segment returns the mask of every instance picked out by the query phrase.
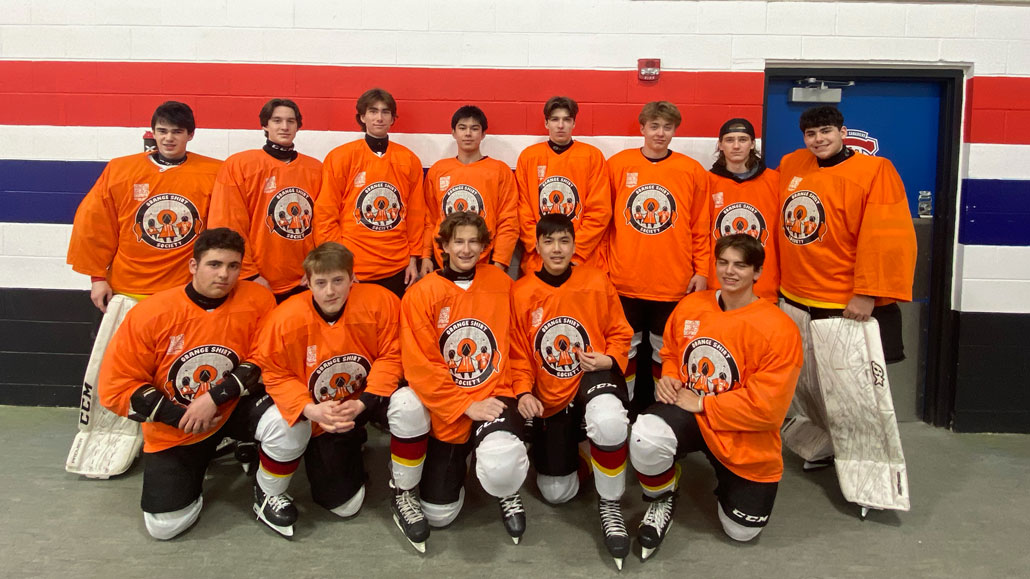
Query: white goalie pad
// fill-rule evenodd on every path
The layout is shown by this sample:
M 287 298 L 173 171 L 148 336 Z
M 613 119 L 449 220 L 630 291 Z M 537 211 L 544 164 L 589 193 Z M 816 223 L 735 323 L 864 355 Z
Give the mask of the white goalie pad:
M 830 318 L 810 322 L 812 343 L 819 381 L 835 455 L 835 464 L 841 489 L 846 500 L 868 508 L 908 511 L 910 507 L 907 474 L 880 337 L 878 324 L 874 318 L 864 323 L 842 318 Z
M 100 404 L 97 389 L 100 366 L 108 344 L 127 313 L 137 302 L 133 299 L 122 295 L 115 295 L 108 304 L 107 311 L 102 319 L 87 367 L 82 387 L 78 430 L 66 460 L 66 471 L 92 478 L 104 479 L 124 473 L 131 465 L 139 453 L 143 442 L 140 424 L 112 413 Z
M 812 338 L 810 326 L 811 319 L 808 312 L 786 303 L 781 303 L 781 308 L 795 323 L 802 337 L 803 351 L 803 363 L 787 418 L 781 430 L 782 441 L 791 451 L 807 461 L 815 461 L 833 455 L 833 445 L 828 430 L 825 406 L 819 384 L 816 361 L 812 346 Z

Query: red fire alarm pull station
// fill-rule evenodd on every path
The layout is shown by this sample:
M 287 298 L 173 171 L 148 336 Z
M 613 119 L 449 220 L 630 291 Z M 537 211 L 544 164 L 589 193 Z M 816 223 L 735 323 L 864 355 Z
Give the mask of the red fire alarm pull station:
M 638 59 L 638 80 L 645 81 L 654 81 L 658 80 L 660 73 L 660 59 Z

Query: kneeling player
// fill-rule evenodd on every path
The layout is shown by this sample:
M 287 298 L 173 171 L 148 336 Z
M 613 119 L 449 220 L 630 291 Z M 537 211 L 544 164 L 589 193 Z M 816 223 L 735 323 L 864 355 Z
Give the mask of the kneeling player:
M 663 363 L 662 376 L 656 386 L 657 402 L 638 417 L 632 428 L 630 455 L 649 506 L 638 532 L 644 559 L 660 545 L 671 523 L 679 473 L 674 462 L 693 451 L 703 451 L 717 473 L 718 517 L 727 535 L 738 541 L 749 541 L 758 535 L 769 519 L 783 467 L 779 429 L 790 403 L 802 363 L 801 339 L 796 327 L 775 305 L 754 295 L 753 286 L 761 272 L 765 254 L 759 241 L 744 233 L 721 238 L 715 245 L 716 273 L 722 288 L 688 295 L 677 305 L 666 326 L 661 354 Z
M 144 449 L 143 457 L 144 475 L 141 504 L 147 530 L 156 539 L 172 539 L 197 521 L 203 504 L 202 487 L 206 469 L 223 437 L 261 442 L 262 454 L 283 465 L 299 460 L 311 431 L 289 429 L 270 398 L 259 391 L 260 368 L 247 360 L 260 320 L 275 306 L 271 292 L 256 283 L 238 280 L 244 252 L 244 239 L 232 230 L 221 228 L 204 231 L 197 237 L 189 267 L 194 279 L 186 286 L 157 293 L 131 310 L 115 335 L 101 367 L 100 401 L 115 413 L 143 423 Z M 268 479 L 259 475 L 259 484 Z
M 391 435 L 393 507 L 395 521 L 420 553 L 430 533 L 414 490 L 420 481 L 429 425 L 428 413 L 409 387 L 397 388 L 401 375 L 398 297 L 376 284 L 353 284 L 354 255 L 339 243 L 327 242 L 314 249 L 302 263 L 310 290 L 288 299 L 270 314 L 259 333 L 256 359 L 263 369 L 266 386 L 286 420 L 295 427 L 310 422 L 313 436 L 303 457 L 314 501 L 342 518 L 356 515 L 364 500 L 366 475 L 361 451 L 367 437 L 364 425 L 370 420 L 388 423 Z M 281 472 L 284 491 L 291 473 Z
M 625 405 L 629 397 L 623 376 L 633 331 L 625 317 L 616 290 L 602 271 L 588 266 L 570 266 L 575 250 L 575 234 L 572 221 L 562 213 L 543 216 L 536 226 L 538 252 L 544 264 L 540 270 L 514 283 L 512 310 L 512 354 L 513 384 L 520 414 L 527 419 L 534 418 L 531 436 L 533 461 L 539 488 L 546 501 L 557 504 L 571 500 L 578 493 L 578 443 L 588 437 L 605 543 L 620 569 L 631 548 L 619 501 L 625 489 L 628 419 Z
M 525 512 L 518 491 L 528 471 L 528 457 L 520 434 L 525 421 L 518 414 L 508 366 L 511 279 L 497 267 L 477 264 L 484 247 L 489 246 L 490 236 L 483 218 L 473 212 L 453 212 L 442 221 L 436 241 L 443 253 L 443 268 L 428 275 L 411 287 L 402 300 L 402 357 L 405 376 L 431 414 L 431 429 L 426 458 L 426 474 L 420 486 L 423 511 L 430 525 L 440 527 L 450 524 L 457 516 L 463 504 L 467 459 L 472 450 L 476 449 L 477 475 L 486 492 L 499 499 L 504 525 L 516 544 L 525 530 Z

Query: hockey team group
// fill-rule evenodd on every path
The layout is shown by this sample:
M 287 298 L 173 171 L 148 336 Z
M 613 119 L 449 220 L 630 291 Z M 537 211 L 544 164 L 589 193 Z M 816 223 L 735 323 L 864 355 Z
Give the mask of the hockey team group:
M 504 528 L 516 544 L 528 528 L 520 491 L 532 463 L 540 496 L 553 505 L 570 501 L 592 476 L 604 544 L 621 570 L 632 540 L 621 507 L 630 462 L 648 505 L 635 533 L 645 559 L 657 549 L 672 525 L 681 470 L 677 462 L 690 452 L 703 452 L 718 478 L 715 509 L 726 535 L 737 541 L 752 541 L 768 523 L 783 470 L 781 439 L 813 469 L 854 463 L 876 474 L 878 456 L 897 456 L 876 436 L 854 443 L 844 422 L 876 423 L 877 403 L 861 396 L 869 369 L 903 358 L 898 301 L 910 301 L 915 262 L 915 235 L 903 183 L 890 161 L 846 148 L 843 115 L 831 105 L 808 109 L 799 119 L 803 147 L 783 158 L 777 171 L 766 167 L 748 119 L 729 119 L 719 130 L 716 161 L 710 170 L 669 146 L 682 117 L 670 101 L 648 102 L 638 114 L 643 145 L 605 158 L 599 149 L 573 138 L 579 106 L 568 97 L 552 97 L 542 108 L 548 139 L 522 150 L 515 169 L 480 152 L 489 124 L 481 108 L 463 105 L 450 120 L 458 154 L 424 169 L 421 160 L 389 134 L 399 112 L 393 96 L 373 88 L 356 100 L 356 119 L 365 136 L 333 149 L 322 163 L 294 149 L 302 111 L 289 99 L 271 99 L 258 113 L 267 144 L 221 161 L 186 151 L 196 129 L 192 109 L 172 100 L 157 107 L 151 122 L 156 149 L 111 160 L 76 212 L 68 255 L 73 270 L 92 277 L 91 300 L 108 317 L 125 316 L 111 323 L 95 389 L 100 403 L 128 424 L 142 423 L 142 509 L 147 530 L 156 539 L 172 539 L 196 523 L 202 509 L 204 473 L 226 439 L 257 446 L 253 511 L 266 525 L 289 537 L 299 517 L 288 487 L 303 458 L 313 502 L 345 519 L 359 514 L 368 484 L 390 485 L 392 517 L 411 545 L 424 552 L 431 528 L 447 527 L 460 515 L 471 465 L 483 489 L 497 500 Z M 389 480 L 368 476 L 362 455 L 369 423 L 390 434 Z M 858 365 L 815 362 L 820 342 L 840 343 L 844 332 L 859 336 Z M 858 499 L 863 508 L 909 508 L 901 505 Z M 822 322 L 834 324 L 833 335 L 820 341 Z

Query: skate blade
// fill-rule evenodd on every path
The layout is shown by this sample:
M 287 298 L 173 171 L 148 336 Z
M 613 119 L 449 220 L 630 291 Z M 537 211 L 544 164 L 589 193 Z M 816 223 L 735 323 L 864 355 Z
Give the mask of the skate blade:
M 402 526 L 399 521 L 399 517 L 394 513 L 393 519 L 397 528 L 401 530 L 402 534 L 405 538 L 411 545 L 415 549 L 420 553 L 423 554 L 426 552 L 426 546 L 425 542 L 417 542 L 413 541 L 405 534 Z
M 624 562 L 624 558 L 614 558 L 614 562 L 619 572 L 623 569 Z
M 518 545 L 520 541 L 521 537 L 511 537 L 515 545 Z
M 293 525 L 285 526 L 281 526 L 271 523 L 268 519 L 264 517 L 258 505 L 253 505 L 253 509 L 258 519 L 269 527 L 283 536 L 288 537 L 292 537 L 294 534 L 294 530 Z
M 656 548 L 648 548 L 641 546 L 641 556 L 642 560 L 646 560 L 655 552 Z

